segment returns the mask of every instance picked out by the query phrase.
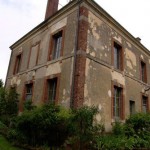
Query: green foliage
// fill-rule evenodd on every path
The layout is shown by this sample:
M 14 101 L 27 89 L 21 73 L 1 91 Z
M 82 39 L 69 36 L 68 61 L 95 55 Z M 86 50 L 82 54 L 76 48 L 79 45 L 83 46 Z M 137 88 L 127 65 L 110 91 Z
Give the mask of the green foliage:
M 134 137 L 135 139 L 135 146 L 137 147 L 150 148 L 150 114 L 148 113 L 146 114 L 142 113 L 138 113 L 134 115 L 133 115 L 129 118 L 126 120 L 125 127 L 125 133 L 127 137 Z
M 0 88 L 0 116 L 5 115 L 12 116 L 17 115 L 18 111 L 18 95 L 15 89 L 11 89 L 8 91 L 7 92 L 4 88 Z
M 98 150 L 119 150 L 124 149 L 128 150 L 133 149 L 133 146 L 135 142 L 133 138 L 128 138 L 124 136 L 119 136 L 109 135 L 106 135 L 102 136 L 98 136 L 96 139 L 96 144 L 94 144 L 94 148 Z
M 3 83 L 2 79 L 0 79 L 0 88 L 2 88 L 4 84 Z
M 115 122 L 113 125 L 112 129 L 112 133 L 117 136 L 124 135 L 125 133 L 124 129 L 125 131 L 124 127 L 125 128 L 123 124 L 120 122 Z
M 73 111 L 73 115 L 71 119 L 70 125 L 71 131 L 70 129 L 71 136 L 69 140 L 67 142 L 73 146 L 74 145 L 76 145 L 76 148 L 74 149 L 80 149 L 89 148 L 92 143 L 93 139 L 94 141 L 94 136 L 98 133 L 102 132 L 104 128 L 102 128 L 104 127 L 99 125 L 99 126 L 95 123 L 93 122 L 95 117 L 98 113 L 98 108 L 96 107 L 85 107 L 87 106 L 74 110 Z M 78 147 L 77 145 L 76 143 L 78 143 Z
M 33 104 L 31 100 L 27 100 L 24 104 L 24 108 L 25 112 L 27 109 L 29 111 L 34 109 L 35 108 L 37 107 L 35 106 L 33 106 Z
M 112 133 L 111 135 L 100 135 L 96 137 L 94 147 L 96 149 L 102 149 L 107 150 L 112 149 L 114 150 L 139 148 L 150 148 L 150 114 L 137 113 L 137 114 L 131 116 L 126 120 L 125 124 L 123 124 L 119 122 L 117 122 L 113 124 Z
M 0 121 L 0 134 L 7 136 L 5 135 L 7 135 L 8 128 L 5 124 Z
M 4 137 L 0 135 L 0 150 L 21 150 L 18 148 L 16 148 L 11 145 Z
M 67 128 L 67 124 L 69 116 L 69 111 L 65 110 L 59 106 L 55 106 L 51 104 L 47 104 L 49 105 L 44 105 L 35 109 L 31 109 L 33 110 L 23 112 L 22 115 L 17 117 L 15 121 L 17 121 L 16 122 L 13 128 L 13 133 L 11 130 L 10 134 L 10 138 L 12 139 L 16 139 L 19 143 L 26 144 L 33 146 L 47 145 L 51 146 L 60 147 L 64 142 L 66 138 L 68 133 Z

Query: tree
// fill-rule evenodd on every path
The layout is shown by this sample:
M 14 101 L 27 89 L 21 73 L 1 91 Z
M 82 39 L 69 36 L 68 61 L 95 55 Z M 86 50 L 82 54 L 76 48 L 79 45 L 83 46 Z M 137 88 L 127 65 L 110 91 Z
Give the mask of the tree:
M 1 84 L 0 91 L 0 120 L 7 125 L 9 125 L 11 121 L 11 119 L 12 117 L 17 115 L 18 111 L 18 95 L 15 88 L 11 88 L 10 90 L 5 90 L 4 86 L 3 88 L 3 83 L 1 81 L 3 80 L 0 80 L 0 86 Z
M 1 78 L 0 80 L 0 88 L 4 87 L 3 86 L 3 82 Z

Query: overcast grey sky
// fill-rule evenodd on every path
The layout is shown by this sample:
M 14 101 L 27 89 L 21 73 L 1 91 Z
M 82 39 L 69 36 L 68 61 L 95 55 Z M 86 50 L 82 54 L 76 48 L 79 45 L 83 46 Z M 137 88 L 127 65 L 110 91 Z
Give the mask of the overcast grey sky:
M 9 61 L 10 55 L 10 51 L 9 46 L 10 46 L 16 41 L 44 20 L 45 12 L 46 8 L 47 0 L 0 0 L 0 36 L 1 34 L 0 41 L 0 79 L 1 79 L 5 80 Z M 142 39 L 141 43 L 150 50 L 150 0 L 95 0 L 96 2 L 124 27 L 134 36 L 136 37 L 140 37 Z M 60 0 L 60 5 L 64 5 L 66 4 L 68 0 Z

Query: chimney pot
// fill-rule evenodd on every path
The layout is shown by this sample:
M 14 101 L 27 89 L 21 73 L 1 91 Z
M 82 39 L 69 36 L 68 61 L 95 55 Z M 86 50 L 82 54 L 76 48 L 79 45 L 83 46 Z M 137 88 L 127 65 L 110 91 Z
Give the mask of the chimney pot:
M 47 19 L 58 11 L 58 8 L 59 0 L 48 0 L 47 5 L 47 7 L 45 15 L 45 21 Z

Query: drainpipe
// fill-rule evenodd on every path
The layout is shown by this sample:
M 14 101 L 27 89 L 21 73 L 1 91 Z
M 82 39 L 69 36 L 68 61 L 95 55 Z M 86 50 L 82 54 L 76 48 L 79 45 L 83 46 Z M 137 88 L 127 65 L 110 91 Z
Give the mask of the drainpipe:
M 76 30 L 75 39 L 75 43 L 74 58 L 73 66 L 72 79 L 71 94 L 70 107 L 73 108 L 74 106 L 74 90 L 75 86 L 74 88 L 75 82 L 75 71 L 76 67 L 77 55 L 78 43 L 78 39 L 79 25 L 80 10 L 80 0 L 78 0 L 78 4 L 77 17 Z

